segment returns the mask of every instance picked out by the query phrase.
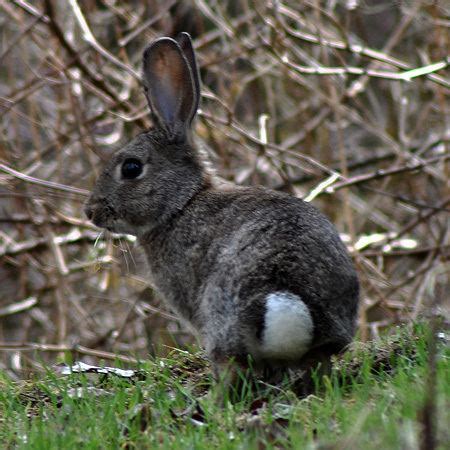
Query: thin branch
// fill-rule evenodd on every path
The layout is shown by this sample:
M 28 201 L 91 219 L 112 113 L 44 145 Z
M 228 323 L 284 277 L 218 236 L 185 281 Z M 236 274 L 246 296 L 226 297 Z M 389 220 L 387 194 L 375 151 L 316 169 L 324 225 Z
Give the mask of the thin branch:
M 393 72 L 369 69 L 357 67 L 317 67 L 301 66 L 290 61 L 288 55 L 283 55 L 281 59 L 287 66 L 301 74 L 316 75 L 324 75 L 328 76 L 333 75 L 355 75 L 360 76 L 364 75 L 370 77 L 409 82 L 413 79 L 418 77 L 423 76 L 445 69 L 449 66 L 449 59 L 444 60 L 425 66 L 402 72 Z M 450 87 L 450 80 L 448 83 L 448 87 Z
M 3 164 L 0 164 L 0 170 L 14 177 L 30 183 L 42 186 L 49 188 L 72 193 L 86 197 L 90 196 L 90 191 L 84 189 L 66 185 L 56 182 L 39 179 L 22 173 L 7 166 Z
M 0 351 L 31 351 L 54 352 L 67 352 L 76 353 L 108 360 L 117 360 L 128 363 L 139 364 L 139 360 L 135 358 L 115 353 L 88 348 L 81 345 L 67 345 L 43 344 L 32 342 L 26 342 L 22 343 L 18 342 L 0 342 Z
M 4 307 L 0 308 L 0 317 L 3 317 L 19 313 L 30 309 L 35 306 L 38 302 L 37 298 L 33 296 L 26 299 L 8 305 Z
M 77 0 L 68 0 L 69 4 L 82 31 L 82 35 L 84 40 L 96 50 L 96 51 L 113 64 L 125 71 L 129 73 L 134 78 L 140 82 L 141 78 L 139 74 L 129 66 L 118 59 L 109 52 L 101 45 L 97 41 L 89 27 L 85 18 L 78 4 Z
M 371 49 L 362 45 L 349 43 L 337 40 L 323 38 L 312 34 L 296 30 L 290 27 L 283 21 L 283 29 L 289 34 L 294 37 L 308 42 L 341 50 L 345 50 L 358 55 L 362 55 L 375 60 L 403 69 L 413 69 L 408 64 L 401 60 L 385 54 L 379 51 Z M 447 80 L 433 74 L 427 74 L 426 76 L 432 81 L 445 87 L 450 89 L 450 81 Z M 280 5 L 279 10 L 281 13 L 298 21 L 298 15 L 284 5 Z
M 118 43 L 121 48 L 125 46 L 138 35 L 149 29 L 151 25 L 157 22 L 168 13 L 168 12 L 179 0 L 172 0 L 167 3 L 164 6 L 158 13 L 152 16 L 148 19 L 142 23 L 128 34 L 119 40 Z
M 328 194 L 332 194 L 341 189 L 374 180 L 406 172 L 416 171 L 425 167 L 431 164 L 442 162 L 446 161 L 450 159 L 450 154 L 445 154 L 431 158 L 430 158 L 418 163 L 411 163 L 404 166 L 396 167 L 389 169 L 381 169 L 374 172 L 355 176 L 345 181 L 339 182 L 331 186 L 328 186 L 323 192 Z
M 448 254 L 450 249 L 450 245 L 445 245 L 421 247 L 412 249 L 397 250 L 393 250 L 389 245 L 384 244 L 387 250 L 365 250 L 361 253 L 366 257 L 377 257 L 381 256 L 386 257 L 395 257 L 414 256 L 418 256 L 422 257 L 427 254 L 431 252 L 440 251 L 442 255 Z
M 33 250 L 43 245 L 50 245 L 49 239 L 46 237 L 40 237 L 4 245 L 5 246 L 0 246 L 0 257 L 5 256 L 10 256 Z M 64 235 L 59 235 L 52 237 L 52 239 L 56 245 L 66 245 L 84 241 L 95 242 L 98 238 L 98 232 L 86 230 L 82 232 L 77 229 L 75 229 Z M 111 238 L 119 240 L 119 239 L 124 238 L 133 241 L 133 237 L 126 235 L 112 234 Z
M 73 194 L 81 195 L 85 197 L 88 197 L 90 193 L 88 190 L 79 188 L 72 186 L 68 186 L 64 184 L 54 182 L 54 181 L 41 180 L 40 178 L 36 178 L 13 169 L 12 169 L 4 164 L 0 164 L 0 171 L 4 172 L 14 177 L 27 182 L 28 183 L 36 184 L 40 186 L 44 186 L 51 189 L 55 189 L 61 191 L 69 192 Z
M 14 0 L 14 3 L 21 8 L 31 15 L 35 17 L 39 20 L 44 22 L 45 23 L 49 23 L 50 20 L 48 16 L 42 13 L 37 9 L 24 0 Z
M 48 25 L 50 29 L 58 40 L 61 45 L 74 60 L 74 62 L 80 70 L 91 82 L 96 88 L 103 92 L 113 101 L 118 104 L 126 104 L 106 82 L 99 74 L 93 72 L 83 61 L 79 53 L 72 46 L 66 38 L 63 31 L 57 22 L 53 5 L 52 0 L 45 0 L 44 2 L 46 11 L 50 21 Z M 136 123 L 143 128 L 146 129 L 146 122 L 137 117 Z M 129 109 L 128 104 L 126 109 Z

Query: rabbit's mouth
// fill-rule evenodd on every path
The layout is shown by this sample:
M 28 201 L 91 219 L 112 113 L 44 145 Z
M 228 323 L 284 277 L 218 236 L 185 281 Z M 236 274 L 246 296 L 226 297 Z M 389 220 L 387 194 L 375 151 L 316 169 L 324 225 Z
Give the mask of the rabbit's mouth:
M 97 227 L 106 229 L 111 232 L 116 233 L 135 234 L 128 223 L 117 214 L 117 213 L 111 206 L 100 203 L 91 204 L 89 201 L 85 208 L 85 213 L 89 220 Z
M 114 225 L 117 219 L 117 215 L 114 210 L 108 205 L 104 205 L 96 203 L 92 204 L 88 203 L 85 208 L 85 213 L 88 219 L 95 225 L 100 228 L 105 228 L 110 231 L 114 231 L 115 227 Z

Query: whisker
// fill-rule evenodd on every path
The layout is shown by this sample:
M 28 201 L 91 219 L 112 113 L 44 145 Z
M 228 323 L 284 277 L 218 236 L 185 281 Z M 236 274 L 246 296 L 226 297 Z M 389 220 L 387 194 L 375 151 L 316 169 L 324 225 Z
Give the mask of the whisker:
M 127 240 L 125 238 L 125 243 L 128 250 L 129 255 L 132 261 L 135 268 L 137 268 L 137 265 L 133 256 L 132 250 L 131 249 Z
M 104 233 L 104 230 L 100 230 L 100 231 L 94 243 L 94 248 L 97 248 L 98 243 L 102 237 Z
M 104 230 L 100 230 L 94 242 L 93 248 L 96 249 L 97 249 L 100 241 L 104 234 Z M 95 271 L 97 271 L 101 270 L 101 262 L 97 252 L 95 252 L 95 267 L 94 265 Z
M 119 245 L 118 247 L 122 253 L 124 258 L 127 269 L 127 273 L 129 273 L 129 265 L 127 255 L 127 251 L 124 247 L 123 245 L 122 238 L 120 237 L 118 237 Z

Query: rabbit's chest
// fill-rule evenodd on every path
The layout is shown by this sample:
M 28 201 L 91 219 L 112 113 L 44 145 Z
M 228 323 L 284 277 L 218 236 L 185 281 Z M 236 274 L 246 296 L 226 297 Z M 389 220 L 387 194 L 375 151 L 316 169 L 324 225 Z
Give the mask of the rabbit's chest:
M 194 245 L 173 245 L 169 245 L 153 246 L 151 250 L 147 254 L 147 259 L 150 271 L 150 277 L 154 286 L 161 295 L 170 308 L 182 318 L 195 325 L 197 321 L 198 309 L 198 292 L 202 277 L 201 271 L 197 267 L 196 263 L 199 253 L 198 246 Z

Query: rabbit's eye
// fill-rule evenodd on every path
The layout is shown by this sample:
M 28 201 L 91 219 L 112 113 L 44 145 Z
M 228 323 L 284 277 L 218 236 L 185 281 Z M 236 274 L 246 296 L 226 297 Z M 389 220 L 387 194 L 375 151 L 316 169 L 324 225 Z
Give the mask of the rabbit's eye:
M 129 158 L 124 161 L 121 168 L 121 173 L 123 178 L 128 179 L 132 179 L 136 178 L 142 173 L 143 167 L 142 162 L 137 159 Z

